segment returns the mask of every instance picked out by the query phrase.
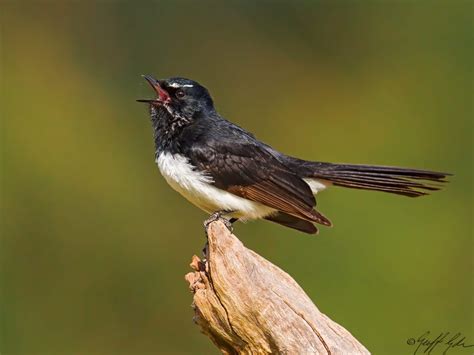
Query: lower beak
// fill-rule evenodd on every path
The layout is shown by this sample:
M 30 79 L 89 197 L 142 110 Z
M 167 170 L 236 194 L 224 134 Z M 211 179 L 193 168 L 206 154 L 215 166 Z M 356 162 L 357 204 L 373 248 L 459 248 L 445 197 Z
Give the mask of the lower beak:
M 149 103 L 153 103 L 158 101 L 155 99 L 136 99 L 137 102 Z
M 136 101 L 141 102 L 159 104 L 165 103 L 169 101 L 170 97 L 168 93 L 161 87 L 158 81 L 152 77 L 148 75 L 142 75 L 147 81 L 157 94 L 157 98 L 155 99 L 139 99 Z

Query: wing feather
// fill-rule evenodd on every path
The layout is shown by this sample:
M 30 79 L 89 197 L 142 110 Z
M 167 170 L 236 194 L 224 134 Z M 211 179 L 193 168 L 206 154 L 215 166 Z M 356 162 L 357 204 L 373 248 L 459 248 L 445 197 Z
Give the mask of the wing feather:
M 220 141 L 207 141 L 205 146 L 200 147 L 194 144 L 192 151 L 188 153 L 192 162 L 198 169 L 203 170 L 212 177 L 215 186 L 241 197 L 258 202 L 282 212 L 299 218 L 330 226 L 331 221 L 314 209 L 316 202 L 315 198 L 308 184 L 298 176 L 292 172 L 282 163 L 263 147 L 256 144 L 238 144 L 234 145 L 224 144 Z

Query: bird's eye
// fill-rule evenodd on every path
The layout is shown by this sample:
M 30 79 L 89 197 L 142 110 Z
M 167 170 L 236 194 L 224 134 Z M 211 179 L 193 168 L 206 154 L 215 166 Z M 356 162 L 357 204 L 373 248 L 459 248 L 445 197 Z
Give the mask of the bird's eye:
M 184 91 L 182 90 L 177 90 L 175 94 L 177 98 L 183 98 L 185 95 Z

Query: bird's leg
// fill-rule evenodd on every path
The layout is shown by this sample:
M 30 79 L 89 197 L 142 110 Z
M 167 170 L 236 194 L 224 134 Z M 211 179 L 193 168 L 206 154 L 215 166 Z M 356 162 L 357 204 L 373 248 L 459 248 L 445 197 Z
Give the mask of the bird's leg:
M 229 211 L 223 210 L 221 211 L 217 211 L 211 214 L 209 218 L 204 221 L 204 226 L 207 233 L 207 229 L 210 223 L 215 222 L 213 221 L 221 220 L 229 230 L 231 233 L 233 230 L 232 223 L 236 221 L 238 219 L 234 218 L 229 219 L 231 220 L 222 217 L 225 215 L 231 213 L 235 211 Z
M 220 219 L 222 214 L 225 211 L 217 211 L 213 213 L 204 221 L 204 226 L 206 229 L 207 230 L 209 224 Z

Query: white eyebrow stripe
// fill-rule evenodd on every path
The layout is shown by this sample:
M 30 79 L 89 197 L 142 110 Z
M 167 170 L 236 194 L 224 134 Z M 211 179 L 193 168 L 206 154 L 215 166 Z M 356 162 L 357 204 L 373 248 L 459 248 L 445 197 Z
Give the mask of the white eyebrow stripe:
M 189 84 L 185 84 L 181 85 L 177 83 L 170 83 L 169 86 L 174 88 L 185 87 L 193 87 L 194 85 Z

